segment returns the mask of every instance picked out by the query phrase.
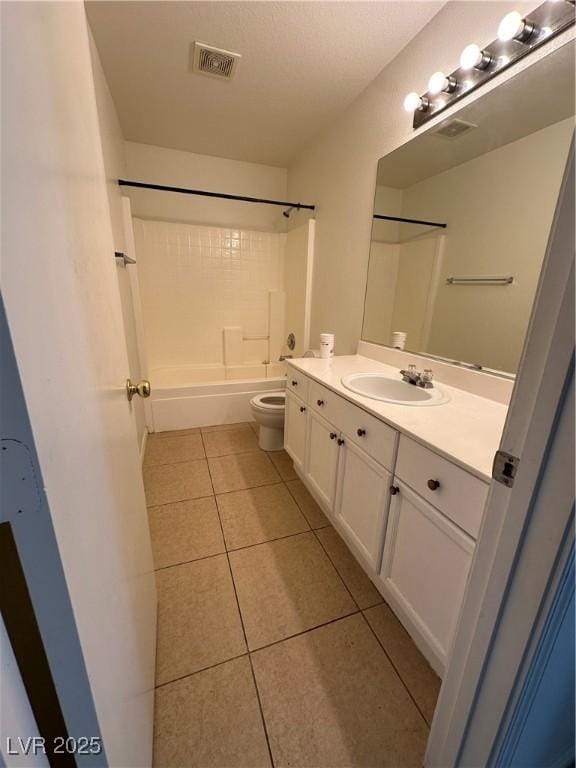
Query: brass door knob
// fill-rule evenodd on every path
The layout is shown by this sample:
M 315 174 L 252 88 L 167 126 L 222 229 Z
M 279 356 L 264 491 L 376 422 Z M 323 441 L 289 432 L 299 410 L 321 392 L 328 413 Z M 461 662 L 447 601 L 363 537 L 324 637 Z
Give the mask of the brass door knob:
M 151 393 L 151 386 L 149 381 L 145 379 L 141 380 L 138 384 L 134 384 L 129 377 L 126 381 L 126 392 L 129 403 L 136 394 L 143 398 L 149 397 Z

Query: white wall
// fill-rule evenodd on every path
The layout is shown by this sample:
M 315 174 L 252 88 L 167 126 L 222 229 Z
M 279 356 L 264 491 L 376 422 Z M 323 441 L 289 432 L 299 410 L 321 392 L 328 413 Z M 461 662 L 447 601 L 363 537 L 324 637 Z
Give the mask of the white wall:
M 221 365 L 223 361 L 223 328 L 241 326 L 244 336 L 262 337 L 258 340 L 244 341 L 243 362 L 261 362 L 268 358 L 268 342 L 261 338 L 269 335 L 269 292 L 284 290 L 284 258 L 285 234 L 230 229 L 134 219 L 134 227 L 148 361 L 151 369 L 169 366 L 196 365 Z
M 287 169 L 232 160 L 126 141 L 127 176 L 131 180 L 284 201 L 287 194 Z M 282 207 L 185 195 L 174 193 L 132 189 L 128 193 L 131 199 L 134 217 L 257 230 L 286 231 L 286 220 L 282 215 Z
M 437 69 L 452 71 L 457 64 L 462 49 L 471 42 L 485 43 L 495 38 L 498 24 L 502 16 L 510 10 L 534 8 L 538 3 L 484 2 L 452 2 L 447 4 L 383 71 L 341 116 L 307 148 L 289 170 L 288 196 L 317 204 L 315 271 L 312 322 L 312 344 L 320 332 L 330 330 L 336 332 L 336 353 L 341 354 L 354 352 L 361 332 L 365 283 L 369 250 L 377 160 L 414 136 L 412 117 L 403 110 L 402 103 L 407 91 L 424 91 L 430 74 Z M 538 52 L 495 80 L 501 82 L 538 58 Z M 468 103 L 478 96 L 476 92 L 460 104 Z M 438 119 L 446 119 L 449 110 Z
M 115 107 L 101 64 L 93 36 L 89 33 L 94 84 L 106 176 L 106 184 L 114 242 L 114 250 L 126 253 L 127 247 L 124 227 L 121 190 L 117 183 L 118 179 L 126 174 L 126 166 L 123 136 Z M 129 365 L 129 374 L 133 381 L 139 381 L 142 377 L 141 362 L 138 351 L 132 289 L 128 271 L 121 262 L 117 262 L 117 270 Z M 143 436 L 146 429 L 143 402 L 139 397 L 132 399 L 131 407 L 138 444 L 142 445 Z

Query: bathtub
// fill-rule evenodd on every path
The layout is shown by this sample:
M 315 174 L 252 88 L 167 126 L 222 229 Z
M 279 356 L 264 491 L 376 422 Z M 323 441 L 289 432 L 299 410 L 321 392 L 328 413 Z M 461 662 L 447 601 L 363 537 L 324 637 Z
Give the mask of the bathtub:
M 249 403 L 255 395 L 268 391 L 284 390 L 286 382 L 285 366 L 282 362 L 273 364 L 228 366 L 219 365 L 166 367 L 151 369 L 150 374 L 152 393 L 149 402 L 148 416 L 152 431 L 157 432 L 247 421 L 253 421 Z

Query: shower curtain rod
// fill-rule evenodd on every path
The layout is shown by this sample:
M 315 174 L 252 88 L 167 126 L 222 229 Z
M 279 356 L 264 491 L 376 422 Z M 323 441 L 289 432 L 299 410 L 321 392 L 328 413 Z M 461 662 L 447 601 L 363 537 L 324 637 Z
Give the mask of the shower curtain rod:
M 400 217 L 394 216 L 390 216 L 378 214 L 374 214 L 373 217 L 374 219 L 394 221 L 398 222 L 415 224 L 424 225 L 442 228 L 447 228 L 447 224 L 421 220 Z
M 222 193 L 211 192 L 203 190 L 183 188 L 156 184 L 119 179 L 117 184 L 120 186 L 171 192 L 215 198 L 279 206 L 282 207 L 291 207 L 300 210 L 300 209 L 315 210 L 315 205 L 281 201 Z

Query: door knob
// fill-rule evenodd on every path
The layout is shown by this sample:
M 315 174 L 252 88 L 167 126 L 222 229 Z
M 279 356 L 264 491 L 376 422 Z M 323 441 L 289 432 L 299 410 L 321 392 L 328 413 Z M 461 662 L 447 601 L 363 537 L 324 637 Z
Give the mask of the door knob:
M 149 397 L 151 393 L 151 386 L 149 381 L 145 379 L 141 380 L 138 384 L 134 384 L 129 377 L 126 381 L 126 392 L 129 403 L 136 394 L 143 398 Z

